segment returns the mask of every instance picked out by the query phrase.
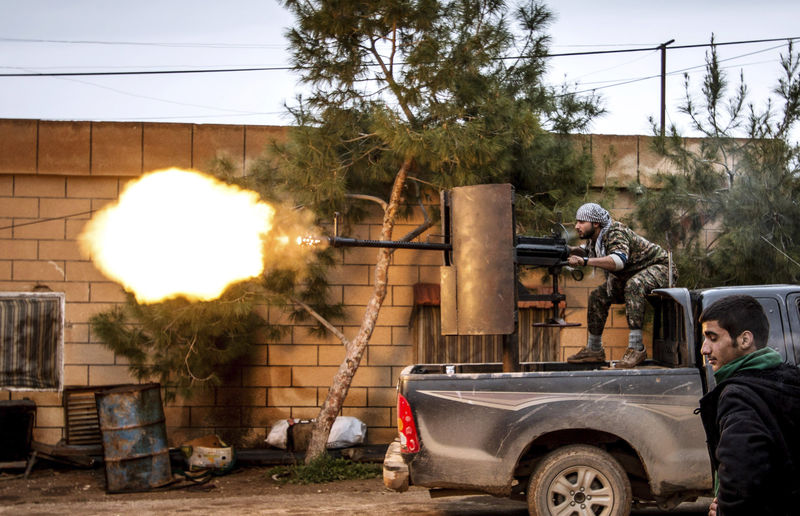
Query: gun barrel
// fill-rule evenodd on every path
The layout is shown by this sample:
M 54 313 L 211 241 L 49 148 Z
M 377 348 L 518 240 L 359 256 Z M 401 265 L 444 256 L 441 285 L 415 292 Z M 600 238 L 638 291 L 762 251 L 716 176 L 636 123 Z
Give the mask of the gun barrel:
M 448 243 L 437 243 L 417 242 L 395 241 L 373 240 L 356 239 L 336 236 L 337 237 L 329 237 L 330 245 L 334 247 L 364 247 L 379 248 L 402 249 L 434 250 L 439 251 L 448 251 L 452 250 L 452 245 Z

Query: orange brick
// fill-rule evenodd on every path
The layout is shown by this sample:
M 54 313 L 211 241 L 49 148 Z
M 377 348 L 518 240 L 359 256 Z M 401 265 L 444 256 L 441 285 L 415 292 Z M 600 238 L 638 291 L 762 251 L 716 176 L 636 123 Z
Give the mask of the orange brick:
M 64 347 L 64 363 L 72 365 L 113 365 L 115 362 L 114 352 L 103 344 L 66 344 Z
M 68 261 L 66 264 L 66 277 L 68 281 L 82 281 L 103 282 L 107 282 L 109 279 L 103 275 L 100 271 L 96 269 L 92 262 L 84 261 Z
M 381 367 L 369 366 L 362 364 L 354 376 L 352 386 L 357 387 L 390 387 L 394 385 L 392 377 L 392 371 L 391 367 Z
M 291 417 L 291 411 L 284 408 L 262 407 L 247 407 L 242 409 L 242 425 L 269 427 L 275 424 L 277 421 Z
M 287 386 L 291 385 L 291 367 L 275 367 L 259 366 L 257 367 L 243 367 L 243 385 L 252 387 L 261 386 Z
M 65 238 L 65 220 L 59 220 L 43 221 L 27 219 L 19 219 L 15 220 L 16 226 L 13 230 L 13 237 L 19 239 L 54 239 L 59 240 Z
M 440 271 L 440 267 L 432 266 L 420 266 L 419 269 L 419 277 L 418 281 L 422 283 L 439 283 L 441 275 Z
M 319 415 L 319 408 L 316 406 L 311 406 L 307 407 L 293 407 L 290 409 L 291 415 L 290 417 L 297 419 L 305 419 L 309 420 L 315 418 Z
M 9 197 L 13 196 L 13 190 L 14 176 L 8 175 L 0 175 L 0 196 L 5 197 Z
M 92 126 L 91 159 L 91 175 L 138 175 L 142 173 L 142 123 L 94 122 Z
M 7 197 L 3 198 L 0 198 L 0 217 L 13 217 L 36 218 L 39 216 L 39 204 L 37 199 L 33 198 L 22 198 Z
M 19 260 L 35 260 L 37 257 L 37 248 L 35 240 L 16 240 L 4 239 L 0 241 L 0 260 L 14 259 Z
M 350 388 L 348 392 L 347 396 L 343 403 L 343 407 L 363 407 L 367 406 L 367 388 Z
M 143 171 L 147 172 L 174 167 L 188 169 L 193 168 L 192 157 L 192 124 L 168 124 L 146 123 L 143 126 Z
M 65 221 L 65 233 L 63 238 L 70 240 L 76 240 L 82 233 L 88 221 L 87 219 L 76 219 L 70 218 Z M 87 256 L 83 258 L 89 258 Z
M 420 267 L 415 266 L 393 265 L 389 267 L 388 277 L 390 285 L 412 285 L 420 281 Z M 371 278 L 374 277 L 376 267 L 372 266 L 369 273 Z
M 38 255 L 41 260 L 66 260 L 73 261 L 84 260 L 77 242 L 73 240 L 40 240 L 38 246 Z
M 378 319 L 378 324 L 384 326 L 407 326 L 409 322 L 411 314 L 411 307 L 402 307 L 382 306 Z
M 126 302 L 126 295 L 122 287 L 118 283 L 104 282 L 96 282 L 90 284 L 90 298 L 91 302 L 117 303 Z
M 391 327 L 392 335 L 391 341 L 386 344 L 399 345 L 412 345 L 415 341 L 416 337 L 408 326 L 403 327 L 399 326 Z M 372 340 L 369 344 L 373 344 Z M 376 344 L 378 342 L 373 342 Z
M 393 286 L 390 288 L 391 294 L 391 299 L 389 303 L 394 306 L 414 306 L 414 301 L 413 286 Z
M 319 365 L 326 366 L 337 366 L 342 363 L 345 356 L 345 350 L 343 344 L 338 346 L 319 346 L 318 350 L 319 360 Z
M 332 379 L 338 368 L 336 367 L 294 367 L 292 370 L 292 385 L 296 387 L 321 386 L 326 386 L 330 385 Z
M 268 351 L 268 360 L 270 365 L 317 365 L 317 347 L 310 345 L 270 345 Z
M 39 174 L 81 174 L 88 175 L 90 170 L 90 151 L 91 129 L 90 124 L 83 122 L 57 122 L 41 121 L 39 125 Z
M 12 280 L 12 262 L 7 260 L 5 261 L 0 260 L 0 280 Z M 17 288 L 16 286 L 12 286 L 9 290 L 16 290 Z
M 88 213 L 91 208 L 89 199 L 54 199 L 44 198 L 40 200 L 40 206 L 39 217 L 44 218 L 67 217 L 88 219 L 92 216 Z
M 59 198 L 65 197 L 66 191 L 66 178 L 57 176 L 38 175 L 40 176 L 16 176 L 14 186 L 14 195 L 17 197 Z
M 370 344 L 367 350 L 368 358 L 367 363 L 371 366 L 397 365 L 410 364 L 413 360 L 413 347 L 409 345 L 377 346 Z
M 66 320 L 72 323 L 88 323 L 91 317 L 99 312 L 110 309 L 112 305 L 104 303 L 85 303 L 67 302 L 65 307 L 66 315 Z
M 30 261 L 18 260 L 13 262 L 13 279 L 19 281 L 19 280 L 40 281 L 64 281 L 64 263 L 53 261 Z
M 224 387 L 217 388 L 216 405 L 223 405 L 252 406 L 266 406 L 266 388 L 262 387 L 258 388 Z
M 57 392 L 46 392 L 24 391 L 12 391 L 10 399 L 14 400 L 29 399 L 35 402 L 37 407 L 62 407 L 61 395 Z
M 64 386 L 85 386 L 89 385 L 89 367 L 85 365 L 76 365 L 70 366 L 64 365 Z
M 372 278 L 369 274 L 369 267 L 364 265 L 339 265 L 330 268 L 326 276 L 327 280 L 332 284 L 347 285 L 368 285 L 372 284 Z
M 355 305 L 366 306 L 374 293 L 374 286 L 370 285 L 359 286 L 357 285 L 348 285 L 343 287 L 344 292 L 343 297 L 344 303 L 348 305 Z M 392 304 L 392 288 L 388 287 L 384 305 L 388 305 Z
M 65 323 L 64 338 L 65 343 L 89 343 L 89 325 L 85 323 Z
M 268 405 L 273 407 L 278 406 L 288 406 L 292 407 L 299 406 L 317 406 L 317 389 L 312 387 L 295 387 L 289 388 L 276 387 L 268 389 Z
M 194 131 L 192 151 L 192 159 L 193 167 L 199 170 L 209 171 L 217 158 L 224 158 L 233 164 L 235 171 L 235 175 L 243 176 L 244 134 L 244 126 L 207 124 L 193 126 Z
M 79 176 L 77 177 L 68 177 L 66 184 L 66 196 L 72 198 L 90 198 L 117 199 L 119 192 L 119 179 L 111 177 L 87 177 Z
M 397 391 L 395 387 L 378 388 L 374 387 L 367 389 L 367 406 L 374 407 L 395 407 L 397 402 Z
M 226 406 L 222 407 L 192 407 L 190 411 L 190 421 L 192 426 L 225 427 L 238 427 L 241 423 L 241 407 L 235 406 Z
M 18 120 L 6 119 L 0 121 L 0 173 L 36 173 L 37 155 L 37 130 L 38 122 L 34 120 Z

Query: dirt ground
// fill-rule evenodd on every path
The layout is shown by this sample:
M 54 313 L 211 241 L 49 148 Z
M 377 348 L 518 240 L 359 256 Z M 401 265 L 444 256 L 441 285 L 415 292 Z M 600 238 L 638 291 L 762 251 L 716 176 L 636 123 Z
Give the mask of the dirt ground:
M 486 496 L 471 496 L 431 498 L 426 488 L 414 487 L 404 493 L 391 492 L 384 487 L 381 478 L 306 485 L 281 484 L 270 478 L 267 466 L 240 466 L 225 475 L 215 477 L 206 484 L 196 485 L 184 480 L 164 489 L 138 493 L 109 494 L 105 492 L 105 471 L 102 466 L 92 469 L 79 469 L 43 462 L 34 467 L 28 479 L 23 478 L 20 471 L 3 470 L 0 474 L 0 514 L 19 516 L 78 516 L 115 514 L 143 516 L 154 515 L 217 514 L 234 515 L 368 515 L 487 516 L 491 515 L 524 516 L 527 512 L 525 503 Z M 683 506 L 676 512 L 695 515 L 706 514 L 708 501 Z M 631 514 L 665 514 L 655 509 L 637 510 Z

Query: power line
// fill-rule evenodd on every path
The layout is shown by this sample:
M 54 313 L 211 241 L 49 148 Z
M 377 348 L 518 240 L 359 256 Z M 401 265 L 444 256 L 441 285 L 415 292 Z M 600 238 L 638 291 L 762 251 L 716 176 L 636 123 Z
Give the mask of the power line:
M 166 70 L 113 71 L 99 72 L 39 72 L 17 73 L 1 73 L 0 77 L 58 77 L 81 76 L 114 76 L 147 75 L 186 74 L 217 73 L 231 73 L 269 71 L 291 71 L 296 67 L 286 66 L 271 66 L 267 67 L 223 68 L 214 69 Z M 660 50 L 660 45 L 655 47 L 577 52 L 546 54 L 542 57 L 567 57 L 638 52 Z M 723 42 L 715 42 L 713 46 L 721 46 L 750 44 L 781 41 L 792 41 L 800 39 L 800 37 L 777 38 Z M 710 47 L 711 43 L 679 45 L 665 47 L 669 50 Z M 509 56 L 501 59 L 507 60 L 524 58 L 526 56 Z

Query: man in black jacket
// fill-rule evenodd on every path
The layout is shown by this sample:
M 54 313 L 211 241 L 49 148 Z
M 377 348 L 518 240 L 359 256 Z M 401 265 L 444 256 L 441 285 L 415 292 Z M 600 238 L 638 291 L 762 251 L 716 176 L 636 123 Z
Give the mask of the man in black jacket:
M 720 299 L 704 310 L 700 318 L 704 336 L 701 352 L 712 367 L 717 386 L 700 400 L 700 411 L 707 437 L 710 456 L 715 473 L 715 498 L 709 509 L 709 516 L 758 515 L 781 515 L 798 514 L 797 500 L 800 495 L 800 369 L 784 364 L 780 355 L 767 345 L 770 325 L 761 306 L 752 296 L 736 295 Z

